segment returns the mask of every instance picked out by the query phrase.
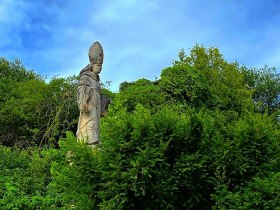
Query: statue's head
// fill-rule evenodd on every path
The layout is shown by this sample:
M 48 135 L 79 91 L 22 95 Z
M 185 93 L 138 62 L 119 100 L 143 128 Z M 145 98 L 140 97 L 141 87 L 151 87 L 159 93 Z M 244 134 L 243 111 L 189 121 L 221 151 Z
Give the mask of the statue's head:
M 104 56 L 103 48 L 99 42 L 94 42 L 91 46 L 88 53 L 90 62 L 92 67 L 92 72 L 95 73 L 99 74 L 101 72 Z

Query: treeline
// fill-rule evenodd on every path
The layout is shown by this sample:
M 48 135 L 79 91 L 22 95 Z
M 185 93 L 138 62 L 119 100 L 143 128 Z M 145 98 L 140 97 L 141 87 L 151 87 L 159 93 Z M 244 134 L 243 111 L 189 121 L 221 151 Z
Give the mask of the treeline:
M 249 69 L 236 63 L 226 62 L 217 48 L 206 48 L 196 45 L 187 56 L 183 50 L 179 53 L 179 59 L 170 67 L 163 69 L 159 79 L 155 81 L 141 79 L 135 82 L 123 82 L 118 93 L 112 93 L 104 87 L 103 92 L 112 99 L 107 116 L 103 117 L 101 123 L 101 149 L 93 150 L 84 145 L 76 143 L 74 135 L 79 114 L 76 103 L 76 77 L 62 78 L 53 78 L 47 83 L 43 77 L 24 68 L 18 61 L 10 62 L 2 58 L 0 62 L 0 145 L 0 209 L 167 209 L 279 209 L 280 199 L 280 134 L 279 129 L 280 107 L 280 77 L 275 68 Z
M 78 114 L 77 112 L 75 100 L 75 91 L 76 77 L 62 78 L 52 78 L 48 84 L 45 80 L 45 78 L 31 71 L 25 69 L 19 61 L 9 62 L 2 57 L 0 60 L 0 104 L 0 141 L 2 145 L 9 146 L 14 146 L 23 148 L 36 145 L 48 145 L 55 144 L 58 140 L 59 136 L 63 134 L 66 130 L 73 130 L 76 123 Z

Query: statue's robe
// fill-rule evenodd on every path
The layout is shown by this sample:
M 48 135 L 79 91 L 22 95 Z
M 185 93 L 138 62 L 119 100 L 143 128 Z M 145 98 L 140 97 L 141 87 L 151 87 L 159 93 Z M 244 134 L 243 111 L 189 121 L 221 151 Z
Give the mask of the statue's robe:
M 101 91 L 100 82 L 99 76 L 94 74 L 90 71 L 92 66 L 89 64 L 80 72 L 80 78 L 78 84 L 77 97 L 78 105 L 80 112 L 77 133 L 77 137 L 78 141 L 83 141 L 90 145 L 100 144 L 99 135 L 99 125 L 101 113 Z

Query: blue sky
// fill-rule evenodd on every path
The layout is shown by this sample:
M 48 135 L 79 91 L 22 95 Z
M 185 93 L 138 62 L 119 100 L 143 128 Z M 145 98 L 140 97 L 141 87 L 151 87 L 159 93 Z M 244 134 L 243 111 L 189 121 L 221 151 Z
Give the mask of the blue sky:
M 26 67 L 42 75 L 50 77 L 57 75 L 64 77 L 76 74 L 88 63 L 87 53 L 90 46 L 94 41 L 99 41 L 104 48 L 105 58 L 101 78 L 102 82 L 111 81 L 111 90 L 117 90 L 120 83 L 124 81 L 134 81 L 141 78 L 154 79 L 159 76 L 162 69 L 171 65 L 183 47 L 187 53 L 196 43 L 209 47 L 213 46 L 218 47 L 226 60 L 231 61 L 236 61 L 246 66 L 259 68 L 265 65 L 279 69 L 280 63 L 280 1 L 266 0 L 169 0 L 72 0 L 0 0 L 0 56 L 9 60 L 20 59 Z

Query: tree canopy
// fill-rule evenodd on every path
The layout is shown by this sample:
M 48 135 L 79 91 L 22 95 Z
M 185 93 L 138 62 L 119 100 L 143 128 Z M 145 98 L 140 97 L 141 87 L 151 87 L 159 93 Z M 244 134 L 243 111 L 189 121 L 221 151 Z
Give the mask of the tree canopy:
M 77 143 L 74 135 L 79 114 L 76 103 L 76 76 L 65 78 L 52 78 L 48 83 L 39 75 L 24 68 L 19 61 L 10 62 L 4 59 L 0 59 L 0 164 L 2 169 L 0 173 L 0 209 L 167 209 L 279 209 L 280 197 L 280 139 L 279 124 L 280 85 L 279 74 L 275 68 L 249 69 L 236 63 L 227 62 L 216 47 L 206 48 L 196 44 L 187 55 L 184 50 L 179 52 L 179 58 L 169 67 L 163 69 L 159 79 L 152 81 L 143 78 L 133 82 L 122 82 L 118 93 L 112 93 L 108 88 L 103 88 L 103 93 L 112 98 L 107 115 L 101 119 L 101 135 L 102 147 L 94 150 L 81 143 Z

